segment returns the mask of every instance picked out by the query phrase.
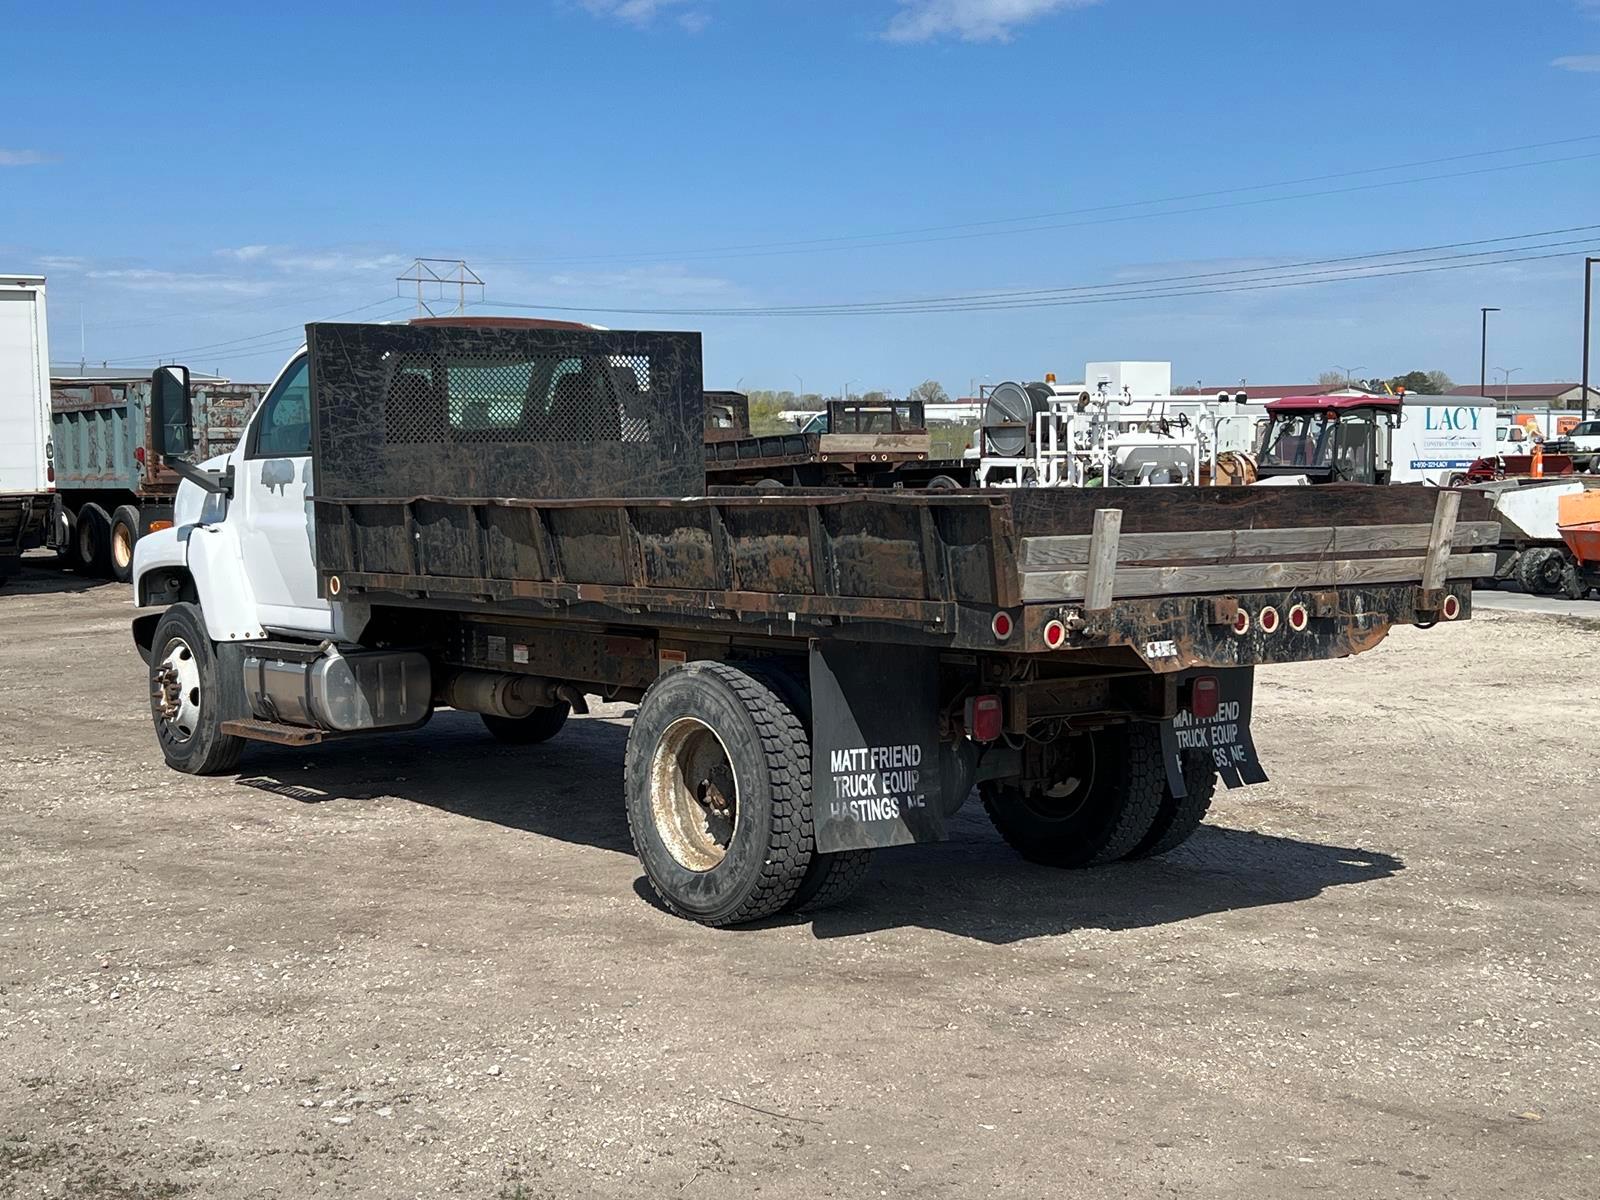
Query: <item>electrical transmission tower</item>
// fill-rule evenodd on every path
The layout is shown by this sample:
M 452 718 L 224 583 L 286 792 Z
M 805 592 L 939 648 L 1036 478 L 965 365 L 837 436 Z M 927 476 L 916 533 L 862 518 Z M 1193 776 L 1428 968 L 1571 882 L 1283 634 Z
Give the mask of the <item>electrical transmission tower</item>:
M 477 287 L 478 291 L 474 299 L 481 302 L 484 295 L 485 281 L 463 260 L 418 257 L 402 275 L 396 277 L 397 295 L 404 295 L 403 284 L 414 284 L 419 317 L 437 315 L 429 305 L 429 300 L 438 303 L 444 300 L 446 286 L 453 287 L 457 293 L 456 314 L 464 313 L 468 298 L 468 289 Z

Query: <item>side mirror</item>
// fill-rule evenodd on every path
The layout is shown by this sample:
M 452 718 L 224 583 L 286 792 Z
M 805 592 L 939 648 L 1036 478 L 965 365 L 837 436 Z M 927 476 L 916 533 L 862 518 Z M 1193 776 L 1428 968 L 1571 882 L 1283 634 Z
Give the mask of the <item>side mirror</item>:
M 159 366 L 151 377 L 151 422 L 156 449 L 165 459 L 187 455 L 194 447 L 189 369 L 184 366 Z

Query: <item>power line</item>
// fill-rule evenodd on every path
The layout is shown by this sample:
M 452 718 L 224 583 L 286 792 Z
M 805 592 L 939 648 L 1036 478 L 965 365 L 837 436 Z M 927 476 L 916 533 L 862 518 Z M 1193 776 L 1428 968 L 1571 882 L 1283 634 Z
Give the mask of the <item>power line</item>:
M 1087 285 L 1016 293 L 981 293 L 970 296 L 929 298 L 920 300 L 855 304 L 705 308 L 582 307 L 495 301 L 498 307 L 556 312 L 666 316 L 823 316 L 864 316 L 1000 310 L 1069 306 L 1141 299 L 1212 295 L 1353 280 L 1413 275 L 1563 257 L 1581 252 L 1565 248 L 1595 243 L 1599 238 L 1582 238 L 1393 263 L 1371 261 L 1410 253 L 1404 251 L 1358 256 L 1366 266 L 1331 266 L 1343 260 L 1310 260 L 1277 268 L 1253 268 L 1258 277 L 1206 285 L 1194 284 L 1180 276 L 1122 284 Z M 1296 268 L 1321 265 L 1325 269 L 1296 273 Z M 1530 254 L 1525 251 L 1561 248 L 1557 253 Z M 1232 272 L 1205 273 L 1194 278 L 1224 276 Z M 1073 294 L 1098 290 L 1101 294 Z M 1456 243 L 1461 246 L 1483 243 Z
M 994 227 L 1124 210 L 1329 181 L 1516 152 L 1600 140 L 1600 134 L 1468 153 L 1387 166 L 1357 169 L 1284 181 L 1224 188 L 1147 200 L 1128 201 L 1024 216 L 861 234 L 836 235 L 809 239 L 763 242 L 695 250 L 481 260 L 492 265 L 552 265 L 615 261 L 714 259 L 784 255 L 817 251 L 917 245 L 1074 228 L 1277 203 L 1574 162 L 1600 157 L 1598 152 L 1511 163 L 1278 196 L 1263 197 L 1192 207 L 1012 229 Z M 917 237 L 922 234 L 951 234 L 943 237 Z

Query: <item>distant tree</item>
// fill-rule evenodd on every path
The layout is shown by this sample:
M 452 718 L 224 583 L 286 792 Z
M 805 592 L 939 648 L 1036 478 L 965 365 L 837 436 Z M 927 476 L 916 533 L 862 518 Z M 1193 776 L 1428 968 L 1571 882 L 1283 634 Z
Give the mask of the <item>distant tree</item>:
M 919 401 L 927 405 L 949 402 L 949 395 L 938 381 L 929 379 L 911 389 L 906 396 L 909 401 Z
M 1427 394 L 1437 394 L 1441 395 L 1450 394 L 1454 391 L 1456 385 L 1449 375 L 1441 370 L 1432 370 L 1427 372 L 1429 387 L 1422 390 Z
M 1346 376 L 1340 371 L 1329 370 L 1321 373 L 1318 377 L 1318 386 L 1328 390 L 1341 389 L 1346 386 Z
M 875 390 L 860 394 L 854 397 L 856 400 L 869 404 L 882 404 L 888 402 L 888 397 L 886 393 L 882 391 Z

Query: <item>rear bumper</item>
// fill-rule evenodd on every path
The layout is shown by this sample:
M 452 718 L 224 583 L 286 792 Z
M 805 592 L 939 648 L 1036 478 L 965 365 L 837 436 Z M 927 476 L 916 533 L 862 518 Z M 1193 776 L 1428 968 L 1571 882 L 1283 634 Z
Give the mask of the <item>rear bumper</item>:
M 1133 664 L 1135 658 L 1152 671 L 1167 673 L 1195 667 L 1238 667 L 1345 657 L 1374 648 L 1395 625 L 1428 625 L 1469 619 L 1471 611 L 1471 586 L 1469 580 L 1453 580 L 1432 596 L 1409 584 L 1267 591 L 1215 597 L 1180 597 L 1116 601 L 1106 610 L 1090 612 L 1077 605 L 1032 604 L 1025 607 L 1020 650 L 1053 653 L 1079 661 Z M 1065 639 L 1053 652 L 1050 642 L 1063 631 L 1049 628 L 1054 621 L 1064 627 Z

